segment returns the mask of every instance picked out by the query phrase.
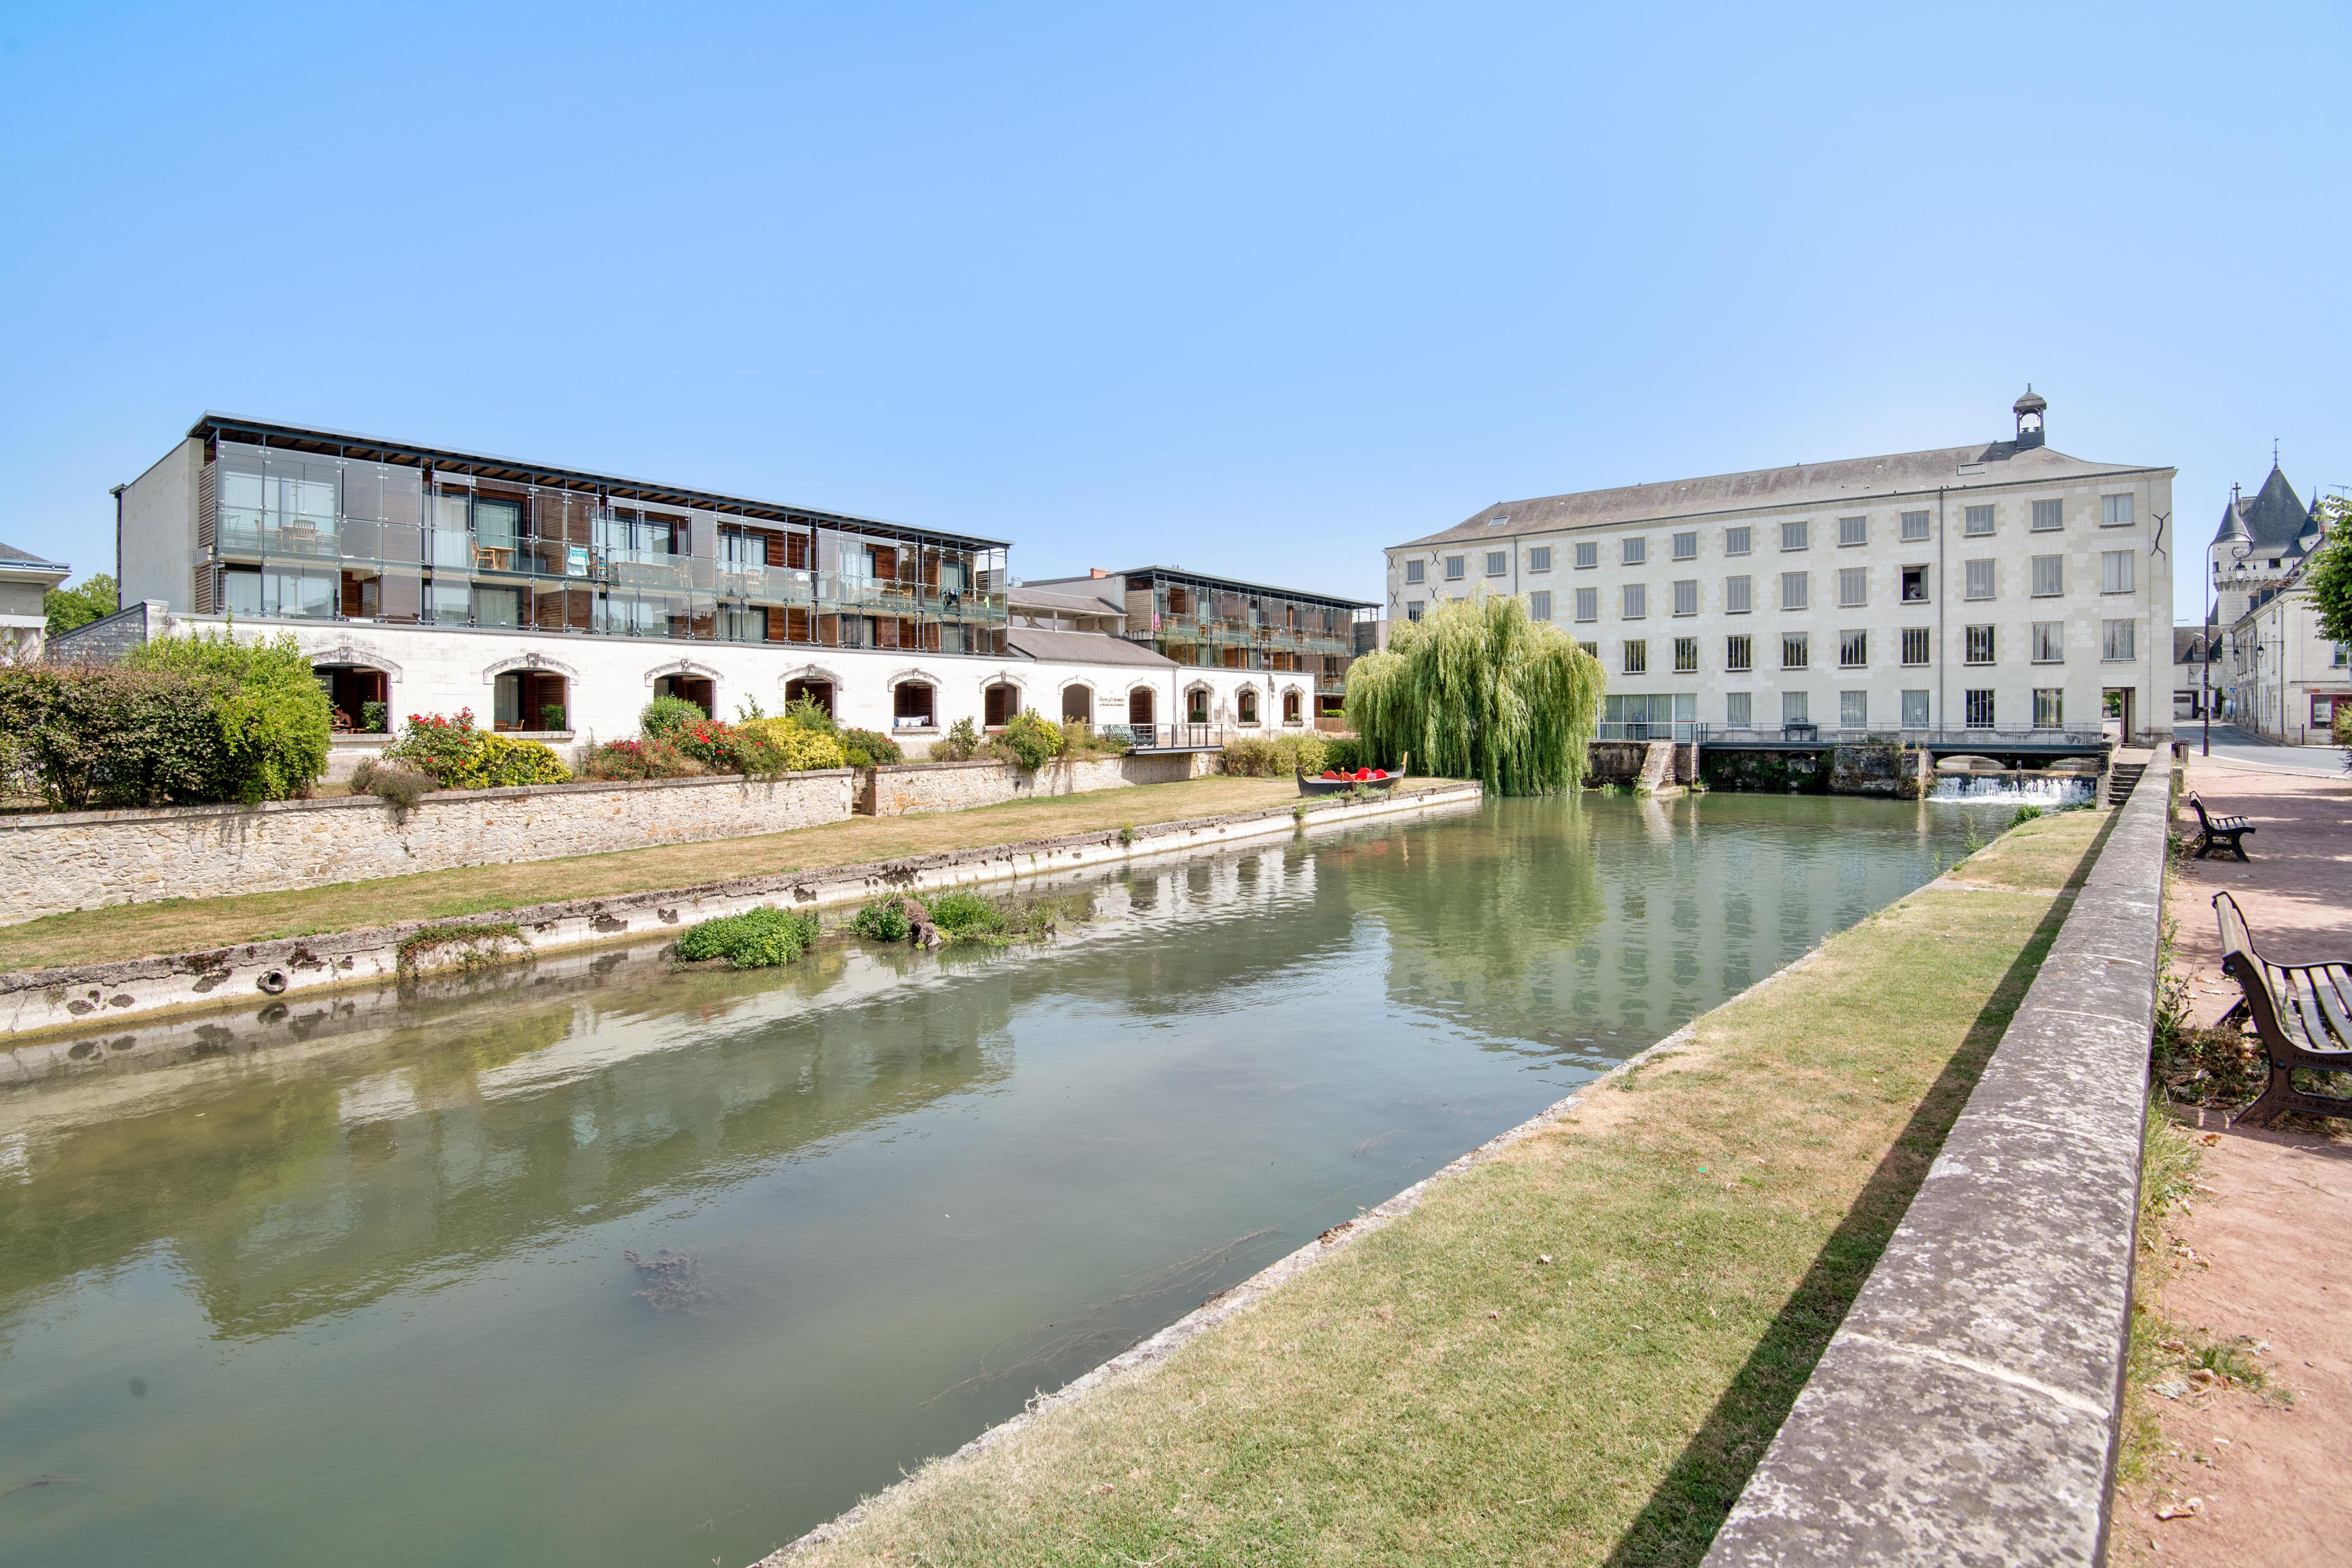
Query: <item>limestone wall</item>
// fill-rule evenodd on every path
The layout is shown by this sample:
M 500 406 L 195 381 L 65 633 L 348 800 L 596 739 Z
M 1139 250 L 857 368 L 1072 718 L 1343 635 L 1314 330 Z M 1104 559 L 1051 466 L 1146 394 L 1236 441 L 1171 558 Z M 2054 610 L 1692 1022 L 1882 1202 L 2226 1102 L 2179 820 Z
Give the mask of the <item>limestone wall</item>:
M 1020 799 L 1066 795 L 1133 785 L 1182 781 L 1212 771 L 1216 756 L 1213 752 L 1172 752 L 1050 763 L 1032 774 L 999 760 L 895 764 L 875 768 L 857 807 L 861 812 L 886 816 L 958 810 Z
M 219 806 L 56 814 L 0 819 L 0 924 L 105 905 L 278 889 L 488 863 L 524 861 L 778 831 L 845 819 L 851 814 L 854 774 L 845 768 L 751 782 L 737 777 L 632 783 L 596 783 L 431 794 L 401 821 L 391 807 L 372 797 L 268 803 L 256 807 Z

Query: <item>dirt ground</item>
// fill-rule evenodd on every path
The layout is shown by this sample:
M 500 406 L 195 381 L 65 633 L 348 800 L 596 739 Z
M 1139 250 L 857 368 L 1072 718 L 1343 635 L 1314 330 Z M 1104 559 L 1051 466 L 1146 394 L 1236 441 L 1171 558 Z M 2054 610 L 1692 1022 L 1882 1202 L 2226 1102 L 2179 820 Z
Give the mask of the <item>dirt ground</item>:
M 2352 1125 L 2294 1131 L 2231 1130 L 2210 1110 L 2196 1114 L 2202 1154 L 2196 1204 L 2176 1225 L 2177 1244 L 2146 1265 L 2164 1269 L 2158 1308 L 2189 1343 L 2238 1344 L 2262 1370 L 2265 1389 L 2168 1374 L 2156 1385 L 2165 1452 L 2144 1480 L 2119 1496 L 2112 1540 L 2116 1563 L 2313 1568 L 2352 1562 Z M 2286 963 L 2352 958 L 2352 779 L 2280 772 L 2192 755 L 2189 782 L 2214 810 L 2245 815 L 2259 828 L 2248 840 L 2252 862 L 2191 861 L 2169 889 L 2170 912 L 2179 922 L 2175 963 L 2189 972 L 2192 1022 L 2209 1026 L 2237 999 L 2237 986 L 2221 974 L 2211 896 L 2224 889 L 2235 896 L 2264 955 Z

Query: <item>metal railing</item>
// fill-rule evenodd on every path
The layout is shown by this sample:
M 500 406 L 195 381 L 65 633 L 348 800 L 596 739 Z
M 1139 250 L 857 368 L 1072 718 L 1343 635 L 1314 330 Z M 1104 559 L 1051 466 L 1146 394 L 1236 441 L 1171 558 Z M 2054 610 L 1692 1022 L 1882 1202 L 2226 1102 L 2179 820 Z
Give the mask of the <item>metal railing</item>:
M 1942 747 L 1979 746 L 1992 750 L 2021 747 L 2093 746 L 2103 742 L 2102 730 L 2075 728 L 2018 729 L 1850 727 L 1803 721 L 1775 726 L 1699 726 L 1702 739 L 1727 744 L 1875 744 Z
M 1701 721 L 1658 720 L 1604 721 L 1599 724 L 1595 736 L 1596 740 L 1630 742 L 1671 741 L 1677 743 L 1705 743 L 1710 732 L 1709 726 Z
M 1134 752 L 1146 752 L 1213 747 L 1223 743 L 1223 732 L 1221 727 L 1207 723 L 1158 724 L 1101 727 L 1106 735 L 1123 731 Z

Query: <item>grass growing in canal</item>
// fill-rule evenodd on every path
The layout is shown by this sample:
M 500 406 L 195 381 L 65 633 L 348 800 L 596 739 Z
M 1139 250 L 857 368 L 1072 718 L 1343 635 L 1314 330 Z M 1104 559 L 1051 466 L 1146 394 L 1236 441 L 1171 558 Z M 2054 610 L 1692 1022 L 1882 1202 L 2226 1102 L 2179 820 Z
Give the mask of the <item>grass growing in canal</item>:
M 735 969 L 769 967 L 791 963 L 816 941 L 820 927 L 818 916 L 762 906 L 733 915 L 705 920 L 685 930 L 675 945 L 678 959 L 690 963 L 724 959 Z
M 1029 1564 L 1302 1563 L 1696 1564 L 1883 1247 L 2047 950 L 2106 816 L 2077 812 L 2024 824 L 1971 857 L 1950 889 L 1921 889 L 1833 939 L 1800 970 L 1698 1020 L 1687 1043 L 1586 1099 L 1560 1122 L 1431 1190 L 1420 1206 L 1166 1357 L 968 1458 L 936 1464 L 871 1505 L 862 1525 L 793 1559 L 794 1568 L 887 1563 Z

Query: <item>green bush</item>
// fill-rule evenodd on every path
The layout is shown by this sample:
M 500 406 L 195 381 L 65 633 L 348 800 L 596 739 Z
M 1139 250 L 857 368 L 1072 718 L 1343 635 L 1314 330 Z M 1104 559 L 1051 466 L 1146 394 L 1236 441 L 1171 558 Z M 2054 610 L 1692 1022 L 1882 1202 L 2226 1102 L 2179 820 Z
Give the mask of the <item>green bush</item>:
M 792 962 L 816 942 L 821 928 L 817 916 L 761 906 L 740 913 L 700 921 L 682 933 L 676 945 L 677 956 L 688 963 L 725 958 L 734 969 L 773 966 Z
M 1222 771 L 1234 776 L 1255 777 L 1288 776 L 1293 770 L 1291 757 L 1277 742 L 1261 737 L 1243 737 L 1226 742 L 1221 759 Z
M 1012 933 L 1013 922 L 1005 908 L 997 900 L 981 893 L 964 889 L 948 889 L 923 898 L 922 901 L 943 937 L 955 941 L 988 941 L 1007 939 Z
M 940 742 L 934 743 L 930 754 L 934 760 L 961 762 L 971 760 L 977 755 L 982 742 L 973 721 L 969 716 L 957 720 Z
M 803 695 L 787 703 L 783 714 L 784 718 L 802 728 L 816 732 L 831 735 L 838 733 L 838 726 L 833 715 L 813 699 Z
M 539 742 L 518 740 L 477 729 L 471 709 L 463 709 L 454 719 L 435 715 L 411 715 L 406 731 L 383 752 L 385 760 L 404 763 L 432 777 L 442 789 L 471 789 L 565 783 L 572 776 L 551 748 Z
M 2042 808 L 2029 805 L 2021 805 L 2013 816 L 2010 825 L 2012 828 L 2039 818 L 2044 815 Z
M 990 740 L 992 752 L 1033 773 L 1062 752 L 1066 744 L 1065 731 L 1044 719 L 1034 709 L 1018 714 Z
M 396 763 L 388 763 L 373 758 L 362 758 L 356 765 L 349 782 L 352 795 L 373 795 L 394 807 L 402 820 L 436 786 L 433 779 L 421 772 Z
M 583 763 L 581 771 L 583 777 L 598 780 L 638 781 L 701 776 L 707 772 L 702 765 L 667 741 L 644 742 L 625 739 L 598 745 Z
M 738 726 L 739 731 L 774 748 L 778 763 L 774 771 L 793 772 L 847 766 L 844 747 L 832 731 L 811 730 L 787 718 L 755 718 Z
M 904 762 L 904 752 L 891 737 L 875 731 L 858 729 L 842 729 L 837 731 L 838 741 L 844 751 L 845 766 L 867 767 Z
M 52 808 L 67 810 L 212 803 L 235 796 L 213 711 L 215 682 L 97 665 L 0 667 L 0 770 L 9 790 L 41 795 Z
M 694 724 L 710 717 L 698 704 L 685 699 L 670 696 L 656 697 L 640 712 L 640 738 L 650 740 L 670 737 Z
M 876 941 L 894 943 L 907 941 L 912 928 L 899 899 L 893 898 L 861 909 L 853 925 L 859 935 Z
M 124 668 L 208 683 L 220 753 L 212 798 L 252 803 L 304 795 L 325 773 L 331 732 L 331 708 L 310 664 L 290 634 L 247 642 L 226 628 L 191 636 L 158 637 L 131 649 Z

